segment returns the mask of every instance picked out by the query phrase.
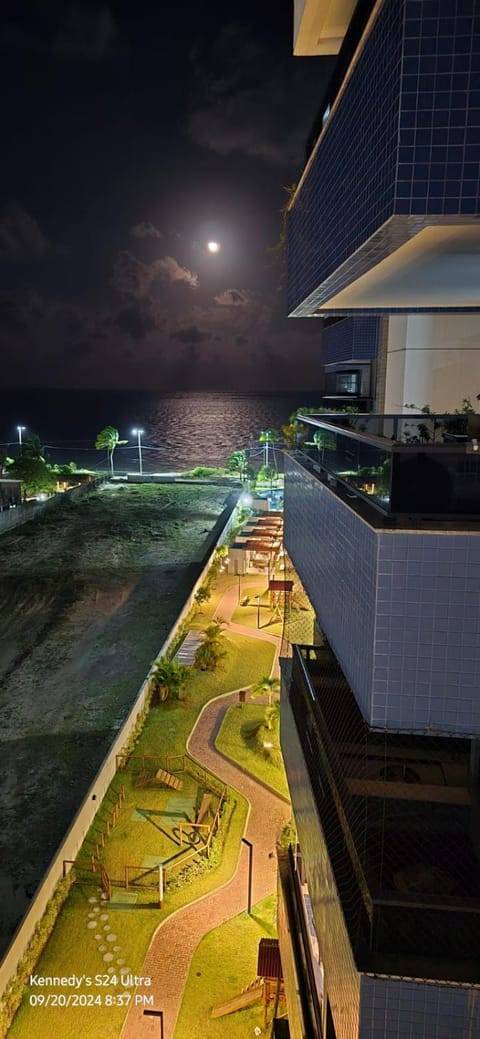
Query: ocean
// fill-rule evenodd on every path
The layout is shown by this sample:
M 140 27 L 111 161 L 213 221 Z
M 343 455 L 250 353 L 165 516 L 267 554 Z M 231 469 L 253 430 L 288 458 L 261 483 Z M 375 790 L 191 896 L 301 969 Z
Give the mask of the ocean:
M 106 468 L 106 453 L 94 450 L 95 440 L 99 431 L 108 424 L 117 428 L 121 439 L 127 439 L 129 444 L 116 448 L 115 455 L 115 470 L 135 470 L 138 465 L 138 445 L 131 429 L 142 428 L 142 456 L 144 472 L 165 472 L 191 468 L 197 465 L 220 466 L 235 449 L 246 448 L 255 450 L 260 432 L 267 428 L 279 428 L 298 407 L 319 404 L 320 394 L 308 391 L 285 394 L 226 393 L 218 392 L 174 393 L 98 390 L 34 390 L 11 389 L 5 391 L 0 417 L 0 444 L 13 454 L 18 443 L 17 425 L 26 427 L 23 436 L 36 433 L 45 447 L 47 460 L 53 463 L 76 462 L 78 466 L 100 469 Z

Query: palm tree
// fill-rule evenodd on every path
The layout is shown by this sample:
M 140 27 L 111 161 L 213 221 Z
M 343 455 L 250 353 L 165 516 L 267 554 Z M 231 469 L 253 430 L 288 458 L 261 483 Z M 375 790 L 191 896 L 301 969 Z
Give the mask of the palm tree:
M 228 470 L 238 473 L 239 478 L 243 483 L 245 480 L 248 467 L 248 460 L 246 450 L 240 449 L 232 453 L 227 460 L 226 465 Z
M 257 698 L 263 696 L 268 696 L 268 708 L 272 707 L 273 697 L 274 693 L 278 692 L 280 686 L 280 682 L 278 678 L 265 676 L 252 686 L 251 693 L 252 698 Z
M 202 642 L 197 649 L 194 658 L 194 667 L 200 670 L 215 671 L 221 660 L 225 658 L 226 654 L 225 645 L 225 637 L 223 633 L 223 627 L 225 623 L 221 618 L 216 618 L 206 627 L 202 633 Z
M 271 732 L 274 726 L 280 715 L 280 702 L 277 700 L 276 702 L 266 707 L 264 715 L 264 719 L 266 728 Z
M 114 451 L 117 446 L 126 444 L 129 441 L 119 439 L 119 434 L 118 430 L 111 426 L 107 426 L 99 432 L 96 439 L 95 446 L 97 450 L 107 450 L 107 456 L 111 475 L 114 476 L 114 466 L 113 459 Z
M 163 702 L 168 699 L 169 695 L 177 699 L 183 687 L 189 676 L 190 668 L 166 657 L 160 657 L 154 664 L 152 676 L 152 683 L 154 691 L 158 693 L 159 700 Z

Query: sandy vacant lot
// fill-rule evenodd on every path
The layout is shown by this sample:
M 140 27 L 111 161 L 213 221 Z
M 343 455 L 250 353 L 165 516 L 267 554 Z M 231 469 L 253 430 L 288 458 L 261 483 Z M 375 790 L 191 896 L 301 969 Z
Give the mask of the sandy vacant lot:
M 211 531 L 230 493 L 226 487 L 148 484 L 144 485 L 108 485 L 96 492 L 63 502 L 40 517 L 0 538 L 0 818 L 0 952 L 4 950 L 73 815 L 126 714 L 146 674 L 191 587 L 211 537 Z

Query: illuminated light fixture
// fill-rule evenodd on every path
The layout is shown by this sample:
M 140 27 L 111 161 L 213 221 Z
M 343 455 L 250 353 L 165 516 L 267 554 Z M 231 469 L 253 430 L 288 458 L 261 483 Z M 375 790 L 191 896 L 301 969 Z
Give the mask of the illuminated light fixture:
M 142 475 L 143 473 L 142 454 L 141 441 L 141 437 L 144 433 L 144 429 L 136 428 L 132 430 L 132 434 L 137 436 L 138 449 L 139 463 L 139 474 Z
M 215 254 L 219 252 L 220 250 L 220 244 L 216 241 L 211 240 L 207 244 L 207 249 L 210 254 Z

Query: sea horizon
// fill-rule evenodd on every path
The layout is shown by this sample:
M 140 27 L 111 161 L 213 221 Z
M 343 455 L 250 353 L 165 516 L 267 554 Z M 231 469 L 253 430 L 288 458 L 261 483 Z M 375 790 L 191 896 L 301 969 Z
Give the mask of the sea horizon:
M 106 459 L 95 448 L 96 435 L 107 425 L 114 426 L 128 443 L 117 448 L 114 455 L 118 470 L 135 469 L 138 457 L 138 445 L 132 429 L 142 428 L 143 471 L 150 472 L 189 468 L 196 465 L 216 466 L 223 464 L 231 453 L 238 449 L 254 450 L 262 430 L 268 428 L 280 429 L 297 407 L 317 404 L 322 393 L 307 390 L 286 392 L 224 391 L 169 391 L 112 389 L 32 390 L 12 387 L 6 394 L 0 421 L 0 445 L 14 454 L 18 444 L 17 426 L 23 426 L 22 435 L 36 434 L 45 448 L 48 461 L 60 464 L 73 461 L 79 466 L 92 469 L 105 467 Z

